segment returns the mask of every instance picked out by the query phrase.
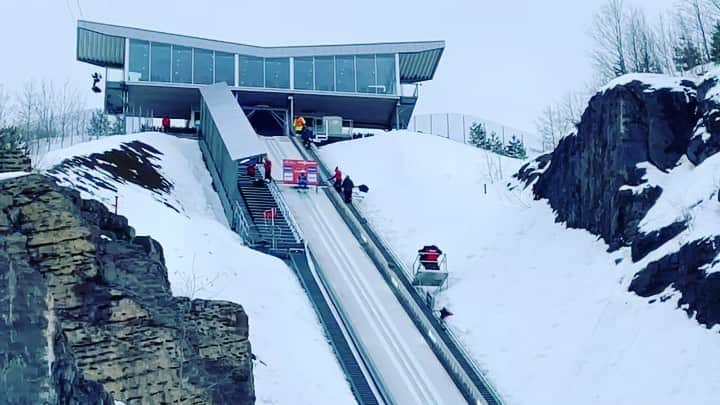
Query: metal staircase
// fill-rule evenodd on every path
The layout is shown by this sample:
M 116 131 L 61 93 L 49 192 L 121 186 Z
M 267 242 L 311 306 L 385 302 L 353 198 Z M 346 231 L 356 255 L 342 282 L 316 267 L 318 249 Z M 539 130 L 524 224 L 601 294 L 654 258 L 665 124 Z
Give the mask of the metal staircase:
M 288 224 L 287 211 L 279 206 L 268 184 L 255 182 L 260 177 L 251 177 L 246 175 L 243 169 L 239 168 L 237 184 L 243 202 L 252 222 L 253 229 L 257 237 L 254 243 L 255 247 L 277 256 L 286 257 L 288 249 L 303 248 L 301 239 L 295 230 Z M 275 214 L 274 219 L 268 217 L 267 213 L 274 208 Z

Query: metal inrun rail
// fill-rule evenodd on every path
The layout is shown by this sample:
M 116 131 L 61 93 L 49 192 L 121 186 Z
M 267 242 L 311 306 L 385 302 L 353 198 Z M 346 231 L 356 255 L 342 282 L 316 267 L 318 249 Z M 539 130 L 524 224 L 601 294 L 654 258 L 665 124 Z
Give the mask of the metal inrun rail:
M 308 296 L 325 330 L 327 336 L 350 385 L 353 393 L 359 404 L 369 405 L 389 403 L 383 389 L 377 384 L 380 380 L 374 374 L 371 368 L 363 360 L 366 356 L 356 341 L 335 300 L 319 272 L 314 271 L 315 262 L 306 246 L 305 250 L 294 250 L 290 252 L 290 261 Z M 366 377 L 371 376 L 370 380 Z
M 503 404 L 501 397 L 484 376 L 457 338 L 439 322 L 424 300 L 411 284 L 401 260 L 394 255 L 355 207 L 344 204 L 332 188 L 325 188 L 325 192 L 343 219 L 361 243 L 401 304 L 460 390 L 468 402 L 473 404 L 486 403 L 492 405 Z M 298 145 L 297 139 L 291 138 L 292 142 L 304 157 L 316 160 L 325 178 L 329 178 L 329 170 L 319 158 L 315 149 L 306 150 Z M 363 243 L 369 237 L 371 243 Z

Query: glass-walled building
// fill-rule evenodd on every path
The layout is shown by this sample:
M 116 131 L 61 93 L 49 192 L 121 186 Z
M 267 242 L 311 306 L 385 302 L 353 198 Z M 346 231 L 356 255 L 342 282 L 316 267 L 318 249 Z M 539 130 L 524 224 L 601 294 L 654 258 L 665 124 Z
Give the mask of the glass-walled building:
M 377 94 L 397 94 L 398 80 L 396 73 L 396 54 L 340 55 L 327 56 L 273 57 L 267 58 L 245 55 L 237 55 L 225 52 L 162 43 L 131 39 L 129 43 L 129 57 L 127 81 L 191 84 L 211 84 L 223 82 L 231 86 L 276 89 L 294 89 L 301 90 Z M 236 55 L 239 78 L 235 80 Z
M 199 108 L 199 86 L 223 82 L 230 86 L 238 101 L 243 107 L 264 106 L 275 109 L 290 109 L 296 114 L 336 115 L 356 122 L 358 126 L 383 128 L 406 127 L 417 98 L 417 91 L 402 91 L 406 87 L 432 79 L 444 48 L 443 41 L 421 42 L 280 47 L 260 47 L 84 21 L 78 21 L 77 60 L 122 72 L 122 85 L 115 81 L 110 87 L 114 93 L 123 90 L 124 94 L 107 95 L 114 100 L 108 111 L 130 114 L 140 110 L 158 116 L 170 115 L 181 119 Z M 123 105 L 117 106 L 117 100 L 124 100 Z

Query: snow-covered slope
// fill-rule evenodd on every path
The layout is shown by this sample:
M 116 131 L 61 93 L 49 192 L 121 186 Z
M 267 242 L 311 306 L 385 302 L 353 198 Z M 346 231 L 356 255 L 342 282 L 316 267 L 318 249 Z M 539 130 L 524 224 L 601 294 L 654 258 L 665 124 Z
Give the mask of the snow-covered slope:
M 65 166 L 62 171 L 53 173 L 60 183 L 81 190 L 83 197 L 98 199 L 112 210 L 118 195 L 118 213 L 127 217 L 139 235 L 149 235 L 162 243 L 173 294 L 200 298 L 232 301 L 242 304 L 249 317 L 251 343 L 258 360 L 254 369 L 257 402 L 263 404 L 341 404 L 354 402 L 349 387 L 325 337 L 309 302 L 293 272 L 280 260 L 246 248 L 239 237 L 228 228 L 218 197 L 211 187 L 211 178 L 204 165 L 196 142 L 155 133 L 110 137 L 60 150 L 49 152 L 43 159 L 44 168 L 49 169 L 66 159 L 109 151 L 136 140 L 155 148 L 159 153 L 147 158 L 173 187 L 166 193 L 158 183 L 155 191 L 114 177 L 101 166 L 92 169 L 83 164 Z M 99 161 L 111 170 L 119 165 Z M 138 170 L 132 169 L 129 174 L 143 175 Z
M 408 265 L 412 265 L 418 247 L 434 242 L 448 254 L 448 267 L 451 274 L 449 289 L 441 296 L 441 305 L 447 305 L 455 315 L 447 319 L 450 326 L 462 339 L 509 404 L 715 404 L 720 387 L 720 327 L 707 331 L 676 308 L 678 297 L 654 304 L 627 291 L 638 266 L 631 264 L 629 248 L 607 254 L 607 245 L 585 230 L 572 230 L 554 221 L 554 214 L 545 201 L 534 201 L 530 191 L 509 191 L 505 181 L 497 181 L 500 163 L 505 177 L 511 176 L 522 162 L 498 158 L 485 152 L 434 136 L 408 133 L 393 133 L 331 145 L 321 149 L 321 157 L 329 167 L 337 165 L 357 183 L 370 185 L 370 193 L 357 205 Z M 651 181 L 668 182 L 656 175 Z

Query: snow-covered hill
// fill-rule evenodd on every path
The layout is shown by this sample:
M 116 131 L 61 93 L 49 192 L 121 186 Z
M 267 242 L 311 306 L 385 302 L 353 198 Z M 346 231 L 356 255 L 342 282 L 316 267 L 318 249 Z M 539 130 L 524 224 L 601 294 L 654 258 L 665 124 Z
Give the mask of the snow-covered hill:
M 162 244 L 173 294 L 209 299 L 233 301 L 242 304 L 249 317 L 251 345 L 258 359 L 254 371 L 257 402 L 261 404 L 328 404 L 353 403 L 354 399 L 309 302 L 293 272 L 280 260 L 254 251 L 244 246 L 238 235 L 229 230 L 217 195 L 212 189 L 210 176 L 203 163 L 197 143 L 157 133 L 110 137 L 50 152 L 42 159 L 43 168 L 49 169 L 71 158 L 51 173 L 62 184 L 80 190 L 84 198 L 93 198 L 101 201 L 112 210 L 118 195 L 118 213 L 127 217 L 138 235 L 150 235 Z M 147 164 L 153 165 L 160 177 L 153 175 Z
M 322 147 L 321 156 L 328 166 L 338 166 L 358 184 L 367 183 L 372 191 L 358 205 L 374 227 L 382 233 L 403 260 L 411 266 L 418 248 L 430 242 L 439 245 L 448 255 L 448 267 L 451 274 L 449 289 L 441 296 L 441 305 L 447 305 L 455 315 L 447 319 L 450 326 L 462 339 L 509 404 L 715 404 L 720 387 L 720 327 L 705 329 L 676 307 L 680 297 L 671 294 L 661 300 L 648 300 L 627 291 L 641 264 L 633 264 L 629 247 L 608 254 L 608 246 L 586 230 L 570 229 L 555 221 L 555 214 L 546 201 L 535 201 L 532 192 L 509 178 L 523 162 L 503 158 L 435 136 L 393 131 L 384 135 Z M 651 183 L 674 183 L 667 200 L 689 199 L 701 194 L 691 186 L 692 176 L 666 176 L 653 172 L 648 174 Z M 660 214 L 650 216 L 647 222 L 664 222 Z M 500 165 L 505 181 L 498 181 Z M 691 190 L 682 196 L 680 189 Z M 715 219 L 720 218 L 715 205 Z

